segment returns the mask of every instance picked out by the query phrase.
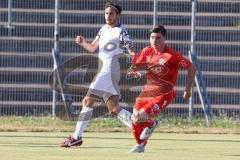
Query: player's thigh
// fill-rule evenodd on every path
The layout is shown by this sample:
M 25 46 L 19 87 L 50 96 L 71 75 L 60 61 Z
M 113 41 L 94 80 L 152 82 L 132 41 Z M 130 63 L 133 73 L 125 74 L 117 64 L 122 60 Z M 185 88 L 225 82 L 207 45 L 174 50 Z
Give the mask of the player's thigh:
M 150 103 L 148 102 L 152 102 L 150 100 L 141 98 L 137 98 L 135 102 L 134 107 L 135 113 L 138 109 L 139 110 L 143 108 L 148 104 Z

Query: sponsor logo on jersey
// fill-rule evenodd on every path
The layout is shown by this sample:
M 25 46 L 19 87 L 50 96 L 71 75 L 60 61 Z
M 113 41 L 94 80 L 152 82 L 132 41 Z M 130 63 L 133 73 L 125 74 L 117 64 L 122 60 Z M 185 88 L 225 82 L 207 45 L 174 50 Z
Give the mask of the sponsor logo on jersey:
M 163 66 L 165 63 L 166 62 L 165 59 L 161 58 L 160 57 L 159 62 L 160 66 Z
M 104 45 L 104 50 L 108 52 L 115 50 L 117 48 L 117 44 L 113 42 L 109 42 Z

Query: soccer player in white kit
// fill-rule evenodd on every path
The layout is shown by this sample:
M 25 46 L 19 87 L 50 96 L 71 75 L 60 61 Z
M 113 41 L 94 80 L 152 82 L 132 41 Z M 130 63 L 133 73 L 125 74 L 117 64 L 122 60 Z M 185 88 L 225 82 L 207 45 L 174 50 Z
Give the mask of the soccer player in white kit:
M 59 145 L 62 147 L 80 146 L 82 143 L 82 134 L 88 123 L 91 117 L 93 110 L 93 106 L 96 101 L 100 98 L 102 98 L 106 104 L 108 108 L 110 113 L 117 116 L 121 122 L 131 128 L 131 113 L 126 110 L 122 108 L 118 105 L 120 94 L 119 90 L 118 83 L 120 79 L 120 71 L 119 58 L 123 53 L 123 49 L 126 48 L 130 55 L 134 55 L 134 51 L 132 49 L 132 43 L 129 37 L 127 30 L 119 22 L 120 17 L 122 9 L 119 5 L 109 2 L 107 2 L 104 7 L 106 24 L 102 26 L 100 30 L 95 39 L 91 43 L 87 43 L 83 36 L 76 36 L 76 43 L 88 51 L 92 53 L 99 49 L 98 57 L 102 62 L 102 67 L 98 75 L 95 79 L 91 84 L 89 88 L 88 92 L 82 102 L 83 106 L 80 114 L 86 113 L 90 115 L 88 119 L 77 121 L 76 127 L 75 131 L 72 136 Z

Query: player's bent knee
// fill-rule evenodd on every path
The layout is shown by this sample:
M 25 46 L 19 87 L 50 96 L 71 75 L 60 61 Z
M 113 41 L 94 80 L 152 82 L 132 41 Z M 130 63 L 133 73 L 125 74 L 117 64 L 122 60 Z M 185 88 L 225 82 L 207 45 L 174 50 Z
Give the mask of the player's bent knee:
M 136 114 L 132 114 L 131 118 L 132 122 L 136 124 L 139 123 L 141 122 L 138 120 L 140 120 Z
M 82 102 L 83 106 L 88 107 L 90 107 L 92 104 L 91 100 L 89 99 L 91 98 L 87 98 L 85 97 Z
M 118 112 L 116 108 L 112 108 L 114 109 L 109 110 L 109 114 L 115 116 L 119 113 Z
M 140 123 L 146 122 L 148 118 L 147 117 L 147 116 L 141 114 L 140 112 L 136 111 L 132 114 L 131 119 L 133 122 L 133 123 L 137 123 L 135 124 Z

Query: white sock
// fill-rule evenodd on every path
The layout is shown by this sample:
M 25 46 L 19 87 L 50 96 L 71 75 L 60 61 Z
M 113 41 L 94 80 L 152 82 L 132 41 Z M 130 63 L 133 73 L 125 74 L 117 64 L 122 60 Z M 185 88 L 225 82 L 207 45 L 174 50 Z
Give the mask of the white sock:
M 89 112 L 88 113 L 88 116 L 89 118 L 79 121 L 77 121 L 76 126 L 75 132 L 74 132 L 72 136 L 74 139 L 79 139 L 77 138 L 82 137 L 82 134 L 86 127 L 88 123 L 91 118 L 93 110 L 92 108 L 88 107 L 83 107 L 80 113 L 80 114 L 85 113 Z
M 124 124 L 130 128 L 131 128 L 132 124 L 131 117 L 131 113 L 128 111 L 124 109 L 121 109 L 121 110 L 118 114 L 117 116 L 120 121 Z

